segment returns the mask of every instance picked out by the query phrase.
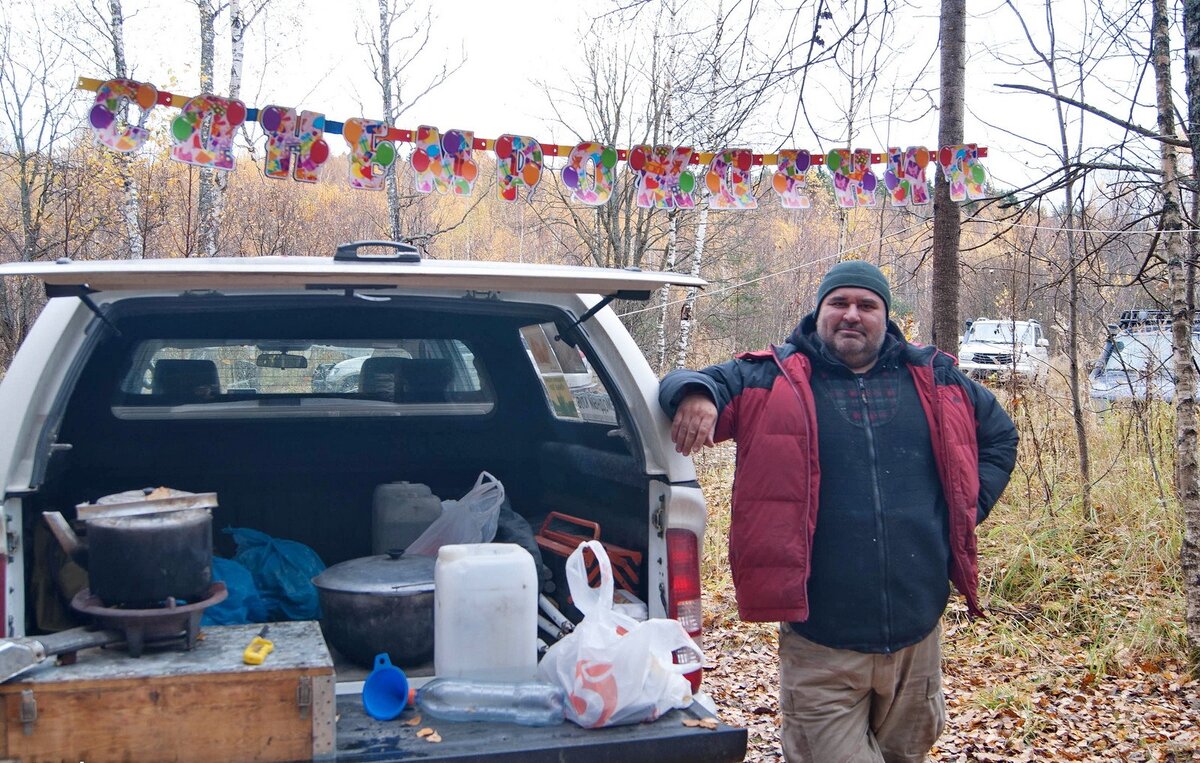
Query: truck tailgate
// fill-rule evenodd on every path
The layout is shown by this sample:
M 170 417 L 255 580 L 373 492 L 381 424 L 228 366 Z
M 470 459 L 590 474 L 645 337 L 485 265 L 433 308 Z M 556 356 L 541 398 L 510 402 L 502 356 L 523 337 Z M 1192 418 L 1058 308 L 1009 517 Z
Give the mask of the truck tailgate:
M 714 730 L 684 726 L 683 720 L 713 717 L 697 703 L 684 710 L 671 711 L 655 722 L 593 730 L 583 729 L 568 721 L 552 727 L 529 727 L 503 723 L 443 721 L 424 715 L 417 724 L 408 724 L 421 713 L 410 706 L 396 721 L 378 722 L 365 714 L 359 695 L 345 695 L 337 697 L 337 761 L 437 761 L 506 763 L 631 763 L 642 760 L 657 763 L 723 763 L 744 760 L 747 743 L 747 730 L 721 724 Z M 426 726 L 435 730 L 442 741 L 430 742 L 416 734 Z

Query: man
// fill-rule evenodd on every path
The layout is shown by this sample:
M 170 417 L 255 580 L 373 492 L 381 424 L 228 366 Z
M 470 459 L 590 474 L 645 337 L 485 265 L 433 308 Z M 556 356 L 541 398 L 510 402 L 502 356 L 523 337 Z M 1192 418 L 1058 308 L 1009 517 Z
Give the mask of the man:
M 891 290 L 882 272 L 864 261 L 845 261 L 832 266 L 819 285 L 816 310 L 802 320 L 785 344 L 697 371 L 673 371 L 662 380 L 659 401 L 670 418 L 676 450 L 688 455 L 729 437 L 738 441 L 729 550 L 740 616 L 747 621 L 779 621 L 783 752 L 788 763 L 903 763 L 923 761 L 943 728 L 945 715 L 940 666 L 939 622 L 950 595 L 948 578 L 966 598 L 971 615 L 979 615 L 975 528 L 996 502 L 1014 468 L 1017 436 L 1013 423 L 989 391 L 961 374 L 950 355 L 908 342 L 888 318 Z

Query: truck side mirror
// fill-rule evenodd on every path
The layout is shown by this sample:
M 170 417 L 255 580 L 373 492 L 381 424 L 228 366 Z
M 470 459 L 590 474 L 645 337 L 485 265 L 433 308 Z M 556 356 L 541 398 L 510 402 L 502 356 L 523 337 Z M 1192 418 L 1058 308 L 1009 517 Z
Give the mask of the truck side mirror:
M 1037 346 L 1045 348 L 1049 346 L 1049 342 L 1047 338 L 1044 337 L 1037 340 Z

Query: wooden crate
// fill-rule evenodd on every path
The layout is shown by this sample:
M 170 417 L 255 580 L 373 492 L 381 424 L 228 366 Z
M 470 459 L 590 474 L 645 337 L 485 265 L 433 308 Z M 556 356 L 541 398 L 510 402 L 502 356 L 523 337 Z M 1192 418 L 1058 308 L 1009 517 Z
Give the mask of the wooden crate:
M 44 665 L 0 687 L 4 707 L 0 738 L 0 759 L 34 763 L 45 761 L 139 761 L 184 762 L 328 760 L 334 758 L 335 694 L 332 662 L 317 622 L 273 623 L 266 637 L 276 645 L 261 666 L 244 665 L 243 651 L 262 626 L 229 626 L 205 628 L 194 651 L 148 652 L 137 659 L 116 648 L 80 651 L 76 665 Z

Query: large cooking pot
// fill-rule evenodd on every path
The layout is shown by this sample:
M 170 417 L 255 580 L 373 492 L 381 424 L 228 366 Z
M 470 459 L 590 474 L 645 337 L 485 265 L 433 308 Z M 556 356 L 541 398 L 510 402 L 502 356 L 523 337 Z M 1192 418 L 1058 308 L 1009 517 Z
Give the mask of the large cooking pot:
M 435 559 L 419 555 L 407 556 L 398 550 L 388 554 L 354 559 L 331 566 L 312 580 L 320 596 L 322 630 L 329 644 L 347 658 L 365 667 L 372 667 L 376 654 L 387 653 L 394 664 L 405 666 L 419 665 L 431 659 L 434 646 L 434 581 Z
M 168 597 L 193 603 L 204 598 L 212 581 L 212 519 L 210 507 L 215 505 L 215 494 L 195 494 L 164 488 L 150 492 L 139 490 L 115 494 L 99 499 L 96 504 L 77 506 L 78 519 L 87 527 L 86 540 L 80 539 L 60 512 L 44 512 L 44 518 L 66 552 L 89 572 L 89 590 L 107 606 L 149 608 L 161 605 Z

